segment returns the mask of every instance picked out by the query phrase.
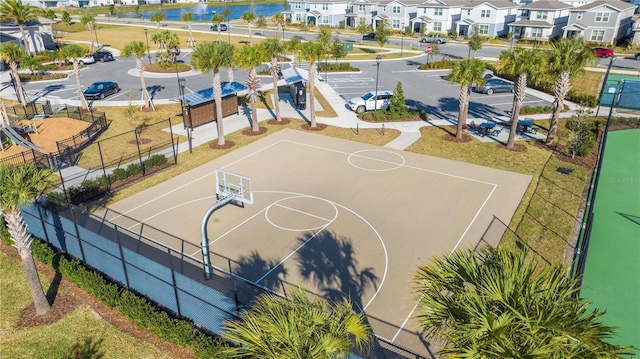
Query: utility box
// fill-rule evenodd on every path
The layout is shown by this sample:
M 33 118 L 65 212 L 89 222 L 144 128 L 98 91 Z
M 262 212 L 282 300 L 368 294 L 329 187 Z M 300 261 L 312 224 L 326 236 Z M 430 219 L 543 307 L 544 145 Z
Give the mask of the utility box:
M 344 42 L 343 45 L 344 50 L 348 51 L 349 52 L 353 51 L 353 42 L 347 41 L 348 42 Z
M 292 98 L 295 105 L 298 110 L 306 110 L 306 88 L 301 80 L 298 82 L 292 83 L 289 85 L 290 89 L 290 93 Z

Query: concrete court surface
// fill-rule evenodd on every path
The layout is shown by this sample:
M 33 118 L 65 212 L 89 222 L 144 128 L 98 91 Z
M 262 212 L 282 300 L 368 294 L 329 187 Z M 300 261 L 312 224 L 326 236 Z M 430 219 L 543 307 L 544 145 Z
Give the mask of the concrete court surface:
M 532 177 L 526 175 L 293 130 L 282 130 L 172 179 L 108 207 L 133 219 L 110 215 L 108 219 L 139 232 L 141 222 L 160 229 L 194 244 L 187 254 L 202 258 L 199 250 L 201 221 L 208 208 L 215 203 L 215 168 L 251 177 L 255 204 L 243 206 L 227 205 L 215 211 L 208 222 L 210 251 L 232 259 L 232 270 L 246 279 L 277 291 L 282 289 L 281 281 L 294 285 L 300 284 L 310 292 L 335 300 L 350 297 L 356 309 L 365 309 L 375 333 L 410 349 L 427 352 L 416 335 L 417 325 L 411 318 L 416 301 L 410 281 L 417 266 L 428 262 L 431 256 L 448 254 L 455 249 L 476 245 L 494 216 L 508 224 Z M 224 269 L 229 265 L 212 256 L 212 263 Z M 162 235 L 142 230 L 145 234 L 162 242 Z M 170 246 L 178 248 L 175 240 L 167 239 Z

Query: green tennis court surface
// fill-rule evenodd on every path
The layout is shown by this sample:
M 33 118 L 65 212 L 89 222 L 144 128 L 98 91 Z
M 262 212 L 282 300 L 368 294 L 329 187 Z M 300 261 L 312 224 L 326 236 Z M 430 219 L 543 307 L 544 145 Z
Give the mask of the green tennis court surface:
M 596 307 L 607 311 L 604 317 L 605 324 L 616 328 L 617 336 L 611 339 L 611 343 L 635 346 L 640 349 L 640 129 L 609 132 L 594 206 L 594 218 L 591 237 L 588 251 L 581 296 L 592 303 Z M 640 350 L 635 350 L 636 355 L 640 354 Z

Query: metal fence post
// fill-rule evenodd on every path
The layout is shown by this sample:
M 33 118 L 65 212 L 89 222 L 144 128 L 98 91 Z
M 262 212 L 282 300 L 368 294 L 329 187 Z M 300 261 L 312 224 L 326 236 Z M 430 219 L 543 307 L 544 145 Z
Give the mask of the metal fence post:
M 116 233 L 116 238 L 118 242 L 118 247 L 121 261 L 125 279 L 125 284 L 127 288 L 130 288 L 130 284 L 127 271 L 126 264 L 122 248 L 123 247 L 122 243 L 120 239 L 120 232 L 118 224 L 114 224 L 114 229 Z
M 176 282 L 175 276 L 175 272 L 173 262 L 174 258 L 171 254 L 171 248 L 167 248 L 167 252 L 169 256 L 169 260 L 171 268 L 170 267 L 171 275 L 172 285 L 174 289 L 174 293 L 176 302 L 177 312 L 178 316 L 182 316 L 180 306 L 179 293 Z

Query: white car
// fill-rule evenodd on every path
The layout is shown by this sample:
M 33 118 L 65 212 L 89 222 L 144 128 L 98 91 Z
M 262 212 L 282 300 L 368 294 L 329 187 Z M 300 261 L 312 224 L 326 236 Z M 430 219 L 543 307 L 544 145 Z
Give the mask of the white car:
M 94 64 L 96 61 L 93 56 L 89 55 L 78 59 L 78 63 L 81 65 Z
M 361 113 L 367 111 L 372 111 L 375 109 L 386 109 L 389 105 L 390 100 L 393 95 L 393 91 L 377 91 L 377 98 L 375 91 L 366 93 L 362 96 L 351 99 L 348 104 L 352 111 L 354 111 L 357 113 Z

